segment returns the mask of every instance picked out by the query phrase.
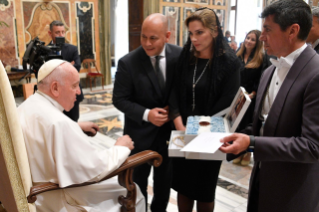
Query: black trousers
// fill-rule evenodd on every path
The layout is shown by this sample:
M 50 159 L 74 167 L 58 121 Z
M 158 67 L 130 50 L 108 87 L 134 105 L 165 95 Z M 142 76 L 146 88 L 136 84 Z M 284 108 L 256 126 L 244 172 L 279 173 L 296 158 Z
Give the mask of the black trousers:
M 153 192 L 154 194 L 151 205 L 151 212 L 165 212 L 169 201 L 172 176 L 171 165 L 170 159 L 168 156 L 168 146 L 166 145 L 166 141 L 161 141 L 154 141 L 150 149 L 159 153 L 163 158 L 162 164 L 158 167 L 154 167 L 153 174 Z M 133 180 L 140 188 L 145 198 L 146 204 L 146 212 L 147 210 L 147 194 L 148 178 L 152 167 L 148 164 L 144 164 L 139 166 L 134 169 L 133 176 Z M 133 149 L 130 155 L 143 151 L 138 149 Z

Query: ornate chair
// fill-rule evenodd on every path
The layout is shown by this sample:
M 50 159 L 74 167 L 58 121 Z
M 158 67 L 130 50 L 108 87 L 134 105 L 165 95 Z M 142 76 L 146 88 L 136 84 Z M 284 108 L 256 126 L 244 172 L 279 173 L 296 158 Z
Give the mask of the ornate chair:
M 36 212 L 36 208 L 34 203 L 36 200 L 36 195 L 45 192 L 53 190 L 61 189 L 58 184 L 50 183 L 50 182 L 35 186 L 32 186 L 32 179 L 25 145 L 22 130 L 17 115 L 15 102 L 9 81 L 1 61 L 0 62 L 0 201 L 7 212 Z M 129 157 L 119 168 L 101 180 L 106 180 L 114 176 L 118 175 L 118 180 L 120 185 L 127 189 L 127 197 L 121 196 L 118 198 L 119 202 L 122 206 L 120 211 L 135 212 L 136 188 L 132 178 L 133 168 L 147 162 L 155 166 L 159 166 L 163 160 L 158 153 L 151 151 L 145 151 Z M 92 183 L 88 183 L 73 185 L 69 187 L 73 187 L 84 186 Z M 0 205 L 0 211 L 3 211 L 1 204 Z
M 87 86 L 89 80 L 90 88 L 91 92 L 92 90 L 92 80 L 90 79 L 93 79 L 95 87 L 96 87 L 96 78 L 97 78 L 101 77 L 102 79 L 101 81 L 102 85 L 102 89 L 104 89 L 104 77 L 102 73 L 100 72 L 96 66 L 95 60 L 93 59 L 84 59 L 82 63 L 84 68 L 86 69 L 87 67 L 88 71 L 86 80 L 86 84 Z

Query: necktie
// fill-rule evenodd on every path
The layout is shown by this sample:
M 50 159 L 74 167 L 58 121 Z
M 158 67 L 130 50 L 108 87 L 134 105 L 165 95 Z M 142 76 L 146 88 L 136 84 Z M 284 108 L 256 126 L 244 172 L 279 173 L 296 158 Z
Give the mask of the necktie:
M 164 76 L 163 75 L 162 71 L 160 69 L 159 63 L 161 56 L 157 56 L 155 57 L 156 61 L 155 66 L 155 70 L 157 77 L 160 87 L 161 91 L 164 92 L 165 88 Z

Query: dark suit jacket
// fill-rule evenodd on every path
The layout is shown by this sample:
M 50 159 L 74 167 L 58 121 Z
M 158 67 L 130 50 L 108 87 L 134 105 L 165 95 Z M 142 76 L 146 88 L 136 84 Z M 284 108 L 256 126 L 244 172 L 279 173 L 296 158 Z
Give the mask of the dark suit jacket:
M 164 107 L 168 105 L 168 99 L 172 86 L 174 69 L 181 51 L 181 47 L 175 46 L 167 43 L 165 52 L 166 56 L 166 86 L 164 96 L 160 89 L 155 72 L 151 63 L 150 57 L 145 52 L 141 46 L 128 54 L 119 60 L 115 79 L 113 95 L 113 105 L 125 114 L 124 134 L 128 134 L 135 143 L 135 147 L 139 149 L 147 149 L 151 146 L 155 139 L 159 139 L 163 140 L 163 146 L 169 138 L 171 130 L 171 123 L 169 122 L 160 127 L 158 127 L 149 122 L 143 121 L 143 116 L 145 109 L 152 109 L 156 107 Z
M 78 70 L 79 73 L 81 67 L 81 63 L 80 56 L 79 56 L 77 47 L 73 45 L 65 43 L 62 48 L 61 53 L 63 59 L 69 62 L 75 61 L 74 67 Z M 80 95 L 77 95 L 77 101 L 80 102 L 84 99 L 84 98 L 81 86 L 80 85 L 81 93 Z
M 74 66 L 78 71 L 79 73 L 81 66 L 81 62 L 77 47 L 73 45 L 66 43 L 62 46 L 61 54 L 64 60 L 70 62 L 74 61 L 75 62 Z
M 248 212 L 256 212 L 258 206 L 258 212 L 312 212 L 319 211 L 319 119 L 319 57 L 313 49 L 308 46 L 297 59 L 289 71 L 275 99 L 267 118 L 264 128 L 264 135 L 256 138 L 254 154 L 255 164 L 251 176 L 249 197 L 248 204 Z M 262 106 L 262 103 L 273 75 L 275 68 L 272 64 L 264 73 L 260 81 L 256 101 L 256 106 L 254 112 L 253 130 L 252 134 L 258 136 L 261 125 L 259 118 Z M 258 204 L 254 199 L 259 195 Z M 259 192 L 254 191 L 259 186 Z

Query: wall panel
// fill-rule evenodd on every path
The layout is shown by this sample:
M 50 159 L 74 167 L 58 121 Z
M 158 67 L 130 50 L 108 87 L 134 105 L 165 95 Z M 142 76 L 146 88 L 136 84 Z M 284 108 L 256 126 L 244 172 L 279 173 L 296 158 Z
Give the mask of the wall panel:
M 100 68 L 100 48 L 98 8 L 98 0 L 77 1 L 73 0 L 46 1 L 36 0 L 0 0 L 0 21 L 3 21 L 7 24 L 1 24 L 0 29 L 0 59 L 7 65 L 14 67 L 22 64 L 22 58 L 26 49 L 27 44 L 38 35 L 40 40 L 48 44 L 51 40 L 48 34 L 49 28 L 49 24 L 54 20 L 60 20 L 65 24 L 66 32 L 66 42 L 77 46 L 80 54 L 81 60 L 88 58 L 92 58 L 96 59 L 98 68 Z

